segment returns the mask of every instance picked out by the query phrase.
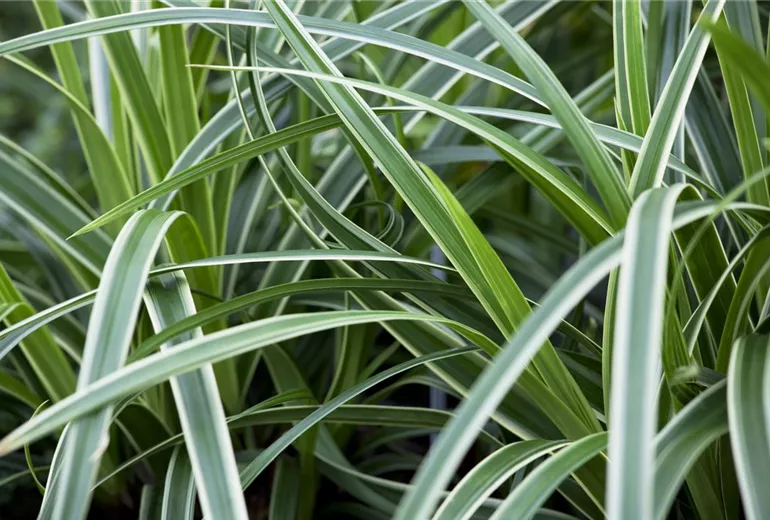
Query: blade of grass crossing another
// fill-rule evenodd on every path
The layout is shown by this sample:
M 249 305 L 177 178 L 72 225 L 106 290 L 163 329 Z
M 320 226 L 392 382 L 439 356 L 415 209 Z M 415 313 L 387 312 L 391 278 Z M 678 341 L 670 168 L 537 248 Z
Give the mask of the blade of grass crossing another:
M 225 420 L 225 414 L 219 395 L 212 365 L 207 365 L 194 372 L 172 378 L 171 385 L 187 447 L 187 451 L 193 467 L 203 514 L 211 518 L 248 519 L 244 498 L 239 489 L 237 467 Z M 146 301 L 149 314 L 157 333 L 196 312 L 190 290 L 185 277 L 180 271 L 154 278 L 149 281 Z M 196 328 L 177 336 L 160 347 L 163 351 L 185 341 L 203 337 L 202 329 Z
M 631 195 L 634 199 L 649 188 L 661 186 L 665 169 L 665 159 L 670 153 L 682 119 L 690 92 L 694 84 L 709 43 L 709 35 L 700 22 L 717 20 L 726 0 L 708 0 L 699 17 L 699 21 L 691 31 L 669 77 L 655 110 L 640 153 L 632 173 L 630 188 Z
M 451 357 L 465 353 L 475 352 L 476 348 L 468 347 L 461 347 L 413 359 L 397 365 L 346 390 L 330 401 L 320 406 L 317 410 L 295 425 L 267 448 L 241 471 L 241 481 L 244 488 L 254 481 L 260 473 L 288 447 L 291 443 L 296 441 L 300 436 L 337 409 L 366 390 L 387 379 L 412 368 L 423 365 L 429 362 Z
M 71 425 L 66 425 L 62 431 L 56 448 L 53 454 L 46 483 L 46 491 L 43 498 L 38 515 L 39 520 L 48 520 L 51 516 L 54 505 L 56 502 L 56 494 L 59 487 L 55 483 L 59 476 L 59 472 L 65 445 L 65 440 L 68 434 Z
M 510 444 L 488 456 L 463 478 L 446 498 L 441 506 L 434 515 L 435 520 L 466 520 L 472 516 L 478 508 L 494 491 L 505 483 L 513 474 L 532 462 L 552 451 L 565 445 L 564 441 L 549 441 L 538 439 Z
M 174 451 L 169 462 L 164 484 L 163 496 L 161 506 L 160 520 L 190 520 L 194 518 L 196 490 L 192 467 L 184 446 L 177 446 Z
M 469 340 L 487 346 L 495 344 L 469 327 L 445 318 L 414 312 L 392 311 L 362 311 L 354 310 L 305 313 L 278 316 L 241 325 L 185 342 L 176 348 L 157 353 L 123 367 L 85 386 L 60 402 L 65 404 L 56 403 L 25 423 L 0 441 L 0 456 L 5 454 L 54 431 L 65 424 L 124 396 L 151 386 L 204 365 L 305 335 L 338 327 L 378 322 L 385 323 L 394 321 L 434 322 L 443 324 Z
M 587 428 L 586 433 L 597 431 L 601 429 L 597 419 L 587 400 L 570 373 L 564 365 L 553 348 L 545 347 L 538 353 L 533 361 L 536 368 L 539 373 L 554 392 L 573 408 L 574 412 L 581 418 Z M 450 216 L 457 224 L 458 229 L 476 258 L 481 269 L 489 279 L 494 281 L 490 284 L 498 300 L 506 297 L 500 293 L 504 286 L 499 286 L 494 282 L 496 273 L 494 264 L 490 265 L 489 259 L 495 259 L 496 255 L 491 246 L 485 239 L 479 237 L 467 231 L 476 227 L 471 218 L 436 174 L 426 167 L 422 167 L 444 200 Z
M 529 78 L 563 128 L 565 133 L 586 166 L 587 171 L 601 197 L 616 228 L 620 227 L 625 223 L 630 205 L 630 199 L 623 181 L 623 176 L 612 161 L 609 154 L 594 133 L 585 117 L 561 84 L 556 76 L 520 35 L 495 11 L 483 0 L 465 0 L 464 4 L 498 41 L 505 50 Z
M 167 229 L 181 213 L 163 213 L 152 210 L 144 210 L 131 217 L 117 238 L 105 265 L 90 320 L 77 387 L 83 388 L 120 368 L 126 358 L 142 296 L 145 281 L 151 264 Z M 58 520 L 77 520 L 85 518 L 90 500 L 91 488 L 97 473 L 102 454 L 107 446 L 112 407 L 108 406 L 73 421 L 66 439 L 55 490 L 56 499 L 51 518 Z
M 317 76 L 324 79 L 384 93 L 433 113 L 465 127 L 485 140 L 534 185 L 541 190 L 590 243 L 597 243 L 606 238 L 611 227 L 603 210 L 573 179 L 542 156 L 515 139 L 507 133 L 480 119 L 448 105 L 427 98 L 358 80 L 296 70 L 271 69 L 287 74 Z M 76 236 L 96 229 L 118 216 L 155 199 L 208 175 L 215 173 L 227 166 L 273 150 L 280 146 L 296 141 L 308 134 L 319 133 L 342 124 L 337 116 L 330 115 L 310 120 L 259 138 L 221 153 L 179 172 L 117 207 L 110 210 L 78 231 Z M 552 121 L 538 116 L 538 122 L 551 125 Z M 509 112 L 497 110 L 494 115 L 515 115 Z M 474 108 L 472 112 L 483 113 L 484 109 Z M 379 109 L 375 112 L 388 112 L 392 109 Z M 620 143 L 633 147 L 630 141 Z M 613 138 L 607 135 L 608 142 Z
M 542 505 L 568 476 L 604 450 L 607 444 L 607 435 L 604 431 L 583 438 L 563 448 L 528 475 L 501 504 L 489 520 L 502 520 L 514 518 L 518 520 L 529 520 L 534 517 Z
M 445 428 L 433 446 L 413 479 L 413 486 L 404 497 L 395 516 L 396 520 L 423 520 L 429 518 L 444 488 L 450 481 L 473 441 L 509 390 L 526 368 L 529 362 L 564 317 L 603 279 L 620 263 L 623 235 L 619 233 L 588 252 L 559 279 L 544 296 L 540 305 L 506 344 L 483 374 L 478 378 L 465 399 L 456 410 L 456 416 Z M 678 228 L 709 215 L 713 209 L 713 204 L 696 206 L 676 217 L 673 227 Z
M 320 87 L 350 131 L 368 152 L 458 270 L 504 335 L 508 336 L 531 311 L 522 293 L 500 259 L 490 248 L 486 250 L 480 244 L 488 244 L 479 230 L 456 201 L 451 213 L 448 208 L 446 191 L 439 191 L 416 163 L 406 152 L 355 90 L 346 85 L 318 81 Z M 268 11 L 294 51 L 308 70 L 340 76 L 339 71 L 299 23 L 291 11 L 280 0 L 265 2 Z M 585 423 L 588 432 L 598 430 L 598 423 L 586 400 L 573 381 L 566 391 L 562 391 L 564 381 L 548 378 L 546 382 L 562 400 L 571 405 Z M 466 215 L 461 230 L 452 215 L 459 211 Z M 554 352 L 555 362 L 563 367 Z M 547 343 L 548 352 L 554 348 Z
M 621 244 L 618 236 L 604 242 L 590 251 L 555 284 L 542 300 L 539 308 L 524 322 L 519 330 L 507 343 L 484 373 L 479 377 L 466 398 L 456 410 L 456 416 L 443 431 L 422 464 L 413 480 L 413 486 L 404 496 L 395 516 L 396 520 L 426 520 L 433 514 L 433 510 L 443 491 L 474 440 L 511 387 L 521 375 L 540 347 L 555 329 L 559 320 L 563 319 L 585 296 L 599 282 L 617 265 L 620 259 Z
M 644 136 L 649 125 L 650 119 L 650 104 L 645 56 L 642 31 L 641 4 L 640 0 L 613 0 L 613 26 L 615 61 L 616 100 L 623 119 L 630 127 L 631 131 L 637 135 Z

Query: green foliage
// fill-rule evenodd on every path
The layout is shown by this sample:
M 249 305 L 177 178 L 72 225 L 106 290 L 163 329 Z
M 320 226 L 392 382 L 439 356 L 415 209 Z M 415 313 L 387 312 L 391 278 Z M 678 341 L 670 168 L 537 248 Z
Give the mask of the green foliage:
M 76 520 L 93 517 L 307 520 L 314 518 L 478 519 L 766 519 L 770 513 L 770 496 L 763 490 L 770 475 L 770 197 L 766 139 L 770 100 L 766 4 L 755 1 L 461 1 L 275 0 L 194 2 L 190 0 L 53 2 L 0 3 L 0 425 L 0 505 L 2 518 Z

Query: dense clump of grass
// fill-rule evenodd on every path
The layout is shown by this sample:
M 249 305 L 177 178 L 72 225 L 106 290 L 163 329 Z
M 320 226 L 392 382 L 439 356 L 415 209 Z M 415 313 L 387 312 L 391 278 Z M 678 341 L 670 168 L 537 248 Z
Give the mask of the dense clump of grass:
M 770 101 L 766 4 L 752 1 L 456 1 L 260 0 L 251 2 L 168 0 L 150 3 L 109 0 L 57 3 L 43 0 L 2 6 L 19 25 L 0 44 L 4 117 L 0 139 L 0 391 L 0 498 L 3 517 L 75 520 L 92 517 L 306 520 L 312 518 L 489 519 L 770 519 L 770 311 L 770 185 L 766 142 Z

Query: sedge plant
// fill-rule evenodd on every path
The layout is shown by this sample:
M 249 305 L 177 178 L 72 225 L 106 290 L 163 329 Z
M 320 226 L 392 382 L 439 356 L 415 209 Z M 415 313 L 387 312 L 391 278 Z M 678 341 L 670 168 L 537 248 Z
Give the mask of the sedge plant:
M 505 519 L 770 519 L 770 293 L 770 217 L 768 9 L 763 1 L 538 1 L 193 0 L 51 2 L 4 2 L 0 86 L 6 94 L 0 138 L 0 496 L 1 518 L 271 519 L 349 518 L 414 520 Z

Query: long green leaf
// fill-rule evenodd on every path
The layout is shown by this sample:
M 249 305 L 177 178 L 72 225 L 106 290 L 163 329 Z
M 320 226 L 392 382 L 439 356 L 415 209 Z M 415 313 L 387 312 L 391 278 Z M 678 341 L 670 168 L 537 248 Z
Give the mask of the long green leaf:
M 646 519 L 652 515 L 654 486 L 654 437 L 656 432 L 658 371 L 659 358 L 663 342 L 663 329 L 669 246 L 674 205 L 684 186 L 653 190 L 640 196 L 632 210 L 626 230 L 618 289 L 612 364 L 612 386 L 610 403 L 609 454 L 610 461 L 607 494 L 608 514 L 610 518 Z
M 736 471 L 747 518 L 751 520 L 766 518 L 770 513 L 770 498 L 760 484 L 770 477 L 770 431 L 768 427 L 768 376 L 770 370 L 768 337 L 763 335 L 749 335 L 737 341 L 732 351 L 728 375 L 727 398 L 730 439 L 735 459 Z
M 241 480 L 244 487 L 248 486 L 279 454 L 316 423 L 359 394 L 379 383 L 402 372 L 423 364 L 464 353 L 474 352 L 474 348 L 460 348 L 446 351 L 431 355 L 421 357 L 402 363 L 366 380 L 342 392 L 336 397 L 323 405 L 285 433 L 245 467 L 241 473 Z
M 178 446 L 174 451 L 169 462 L 165 480 L 161 510 L 161 520 L 190 520 L 194 517 L 195 503 L 195 484 L 192 466 L 183 446 Z
M 136 132 L 136 136 L 146 160 L 150 179 L 153 183 L 163 178 L 173 162 L 172 148 L 155 98 L 135 46 L 129 34 L 125 32 L 104 35 L 104 49 L 113 74 L 124 101 L 124 105 Z M 90 13 L 97 18 L 108 17 L 121 17 L 121 6 L 113 0 L 104 1 L 98 0 L 88 0 L 86 5 Z M 64 30 L 71 29 L 72 25 L 60 28 Z
M 75 390 L 75 375 L 66 358 L 48 329 L 41 329 L 30 335 L 22 344 L 22 351 L 50 399 L 54 401 L 58 401 Z M 21 323 L 35 315 L 34 311 L 20 292 L 11 279 L 4 267 L 0 263 L 0 304 L 9 306 L 3 314 L 3 320 L 6 325 L 11 326 Z
M 204 365 L 310 333 L 347 325 L 398 320 L 421 321 L 431 321 L 445 324 L 463 334 L 478 338 L 478 334 L 462 325 L 447 319 L 413 312 L 383 311 L 332 311 L 279 316 L 242 325 L 182 343 L 176 348 L 149 356 L 102 377 L 49 408 L 0 441 L 0 454 L 6 453 L 43 436 L 75 418 L 104 406 L 122 396 L 143 389 Z
M 205 515 L 216 518 L 248 519 L 244 498 L 237 488 L 238 481 L 236 461 L 226 427 L 224 410 L 217 389 L 213 368 L 209 364 L 195 372 L 172 378 L 171 385 L 185 439 L 190 460 L 194 469 L 202 509 Z M 151 279 L 148 285 L 147 306 L 153 325 L 158 332 L 194 313 L 195 308 L 189 287 L 183 274 L 178 272 Z M 203 337 L 202 329 L 195 328 L 164 343 L 160 349 L 172 348 L 180 343 Z
M 637 0 L 624 1 L 620 0 L 613 0 L 613 32 L 615 63 L 616 98 L 623 121 L 630 125 L 630 129 L 637 135 L 644 136 L 649 125 L 650 119 L 650 105 L 646 64 L 644 50 L 642 31 L 641 2 Z
M 563 448 L 545 462 L 539 466 L 519 484 L 497 509 L 495 513 L 489 520 L 500 520 L 510 518 L 529 520 L 556 489 L 562 481 L 584 464 L 602 452 L 607 447 L 607 433 L 597 433 L 579 440 Z
M 511 444 L 493 453 L 476 466 L 459 482 L 445 500 L 433 517 L 437 520 L 463 520 L 472 516 L 476 510 L 489 496 L 518 470 L 548 453 L 567 444 L 561 441 L 531 440 Z
M 397 520 L 425 519 L 430 516 L 441 493 L 476 436 L 505 395 L 508 389 L 524 371 L 529 362 L 560 320 L 601 280 L 620 263 L 623 235 L 619 234 L 596 247 L 585 255 L 553 285 L 541 302 L 540 307 L 524 322 L 519 330 L 506 344 L 494 361 L 479 378 L 469 394 L 456 411 L 456 419 L 451 422 L 433 446 L 414 478 L 414 486 L 404 497 L 396 515 Z M 675 229 L 708 215 L 710 211 L 707 206 L 700 206 L 678 216 L 672 225 Z
M 85 345 L 77 387 L 84 388 L 120 368 L 126 358 L 146 277 L 155 254 L 161 243 L 165 231 L 180 214 L 145 211 L 134 215 L 122 230 L 107 260 L 94 305 Z M 85 518 L 90 500 L 90 489 L 98 470 L 102 452 L 106 447 L 111 410 L 109 406 L 73 421 L 67 437 L 56 482 L 56 502 L 51 518 L 74 519 Z
M 563 128 L 565 133 L 584 163 L 588 173 L 601 197 L 616 228 L 622 226 L 627 217 L 630 206 L 630 199 L 620 173 L 588 124 L 587 120 L 554 74 L 521 36 L 516 33 L 485 1 L 474 1 L 466 0 L 465 5 L 498 41 L 529 78 Z M 633 5 L 639 3 L 631 1 L 626 3 Z M 646 92 L 646 83 L 642 89 Z
M 719 16 L 726 0 L 709 0 L 700 15 L 699 21 L 690 33 L 671 73 L 654 112 L 649 129 L 646 134 L 642 148 L 632 174 L 630 188 L 634 199 L 649 188 L 660 186 L 665 168 L 663 158 L 670 153 L 681 120 L 687 103 L 687 99 L 695 81 L 709 42 L 709 36 L 701 21 L 713 21 Z
M 671 505 L 682 482 L 699 455 L 712 443 L 728 430 L 727 417 L 726 384 L 719 383 L 706 391 L 688 404 L 656 437 L 655 485 L 654 518 L 660 520 L 667 518 Z
M 88 169 L 101 206 L 105 208 L 112 207 L 128 199 L 134 194 L 127 173 L 115 153 L 113 148 L 97 125 L 93 125 L 88 113 L 73 109 L 72 114 L 88 165 Z M 68 41 L 50 47 L 51 51 L 65 89 L 83 106 L 88 107 L 88 98 L 72 45 Z M 35 1 L 34 4 L 45 30 L 63 25 L 63 21 L 58 6 L 55 2 Z M 119 222 L 111 229 L 116 233 L 123 222 Z

